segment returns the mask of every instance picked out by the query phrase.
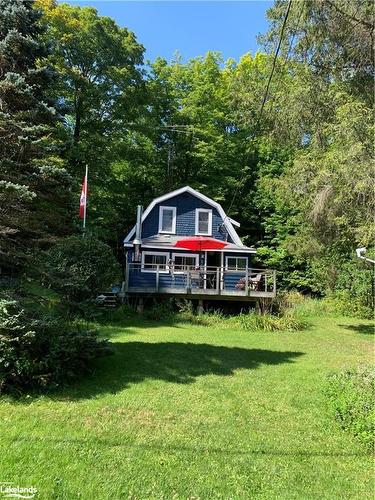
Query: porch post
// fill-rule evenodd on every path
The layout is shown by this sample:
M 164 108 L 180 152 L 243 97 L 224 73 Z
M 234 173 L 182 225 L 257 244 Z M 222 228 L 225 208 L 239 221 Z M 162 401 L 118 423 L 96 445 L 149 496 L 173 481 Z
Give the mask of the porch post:
M 224 288 L 224 252 L 221 252 L 220 269 L 220 284 L 219 291 L 221 292 Z
M 156 273 L 156 290 L 158 293 L 159 289 L 159 264 L 157 264 Z
M 189 266 L 187 269 L 186 276 L 186 283 L 187 293 L 191 287 L 191 273 L 190 275 L 191 271 Z
M 248 296 L 249 294 L 249 269 L 250 268 L 246 267 L 245 284 L 245 295 Z
M 126 261 L 125 266 L 126 264 L 125 271 L 125 282 L 124 291 L 127 292 L 128 292 L 129 286 L 129 274 L 130 270 L 129 267 L 130 265 L 128 255 L 128 251 L 126 254 Z
M 205 251 L 204 254 L 205 258 L 204 269 L 204 279 L 203 288 L 206 289 L 207 287 L 207 251 Z
M 202 314 L 204 313 L 204 309 L 203 300 L 200 300 L 198 301 L 197 314 Z

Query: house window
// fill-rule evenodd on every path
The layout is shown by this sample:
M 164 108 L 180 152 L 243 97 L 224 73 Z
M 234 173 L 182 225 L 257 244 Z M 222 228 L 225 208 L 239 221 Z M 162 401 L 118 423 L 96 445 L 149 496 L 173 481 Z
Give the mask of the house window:
M 172 254 L 172 259 L 174 262 L 174 268 L 175 272 L 181 272 L 189 268 L 194 267 L 192 268 L 198 267 L 199 263 L 199 258 L 198 254 Z
M 247 257 L 226 257 L 226 269 L 228 270 L 241 271 L 246 270 L 248 264 L 248 260 Z
M 195 234 L 200 235 L 212 235 L 212 210 L 208 209 L 196 209 Z
M 159 211 L 159 233 L 163 233 L 176 234 L 176 207 L 160 206 Z
M 169 253 L 162 253 L 142 252 L 142 271 L 147 272 L 156 272 L 158 268 L 162 272 L 168 272 L 168 267 L 167 265 L 169 257 Z

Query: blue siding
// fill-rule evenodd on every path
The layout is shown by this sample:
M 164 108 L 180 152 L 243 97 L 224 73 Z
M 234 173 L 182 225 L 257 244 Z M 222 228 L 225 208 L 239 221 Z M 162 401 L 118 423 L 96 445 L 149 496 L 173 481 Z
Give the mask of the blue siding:
M 195 233 L 195 216 L 197 208 L 212 209 L 212 236 L 217 239 L 226 241 L 233 242 L 225 228 L 222 229 L 223 233 L 219 232 L 218 227 L 224 222 L 216 209 L 189 193 L 183 193 L 170 199 L 162 203 L 155 206 L 147 217 L 142 226 L 142 238 L 147 238 L 158 234 L 159 222 L 159 209 L 160 205 L 165 206 L 176 207 L 176 235 L 183 236 L 193 236 Z
M 236 285 L 240 279 L 246 277 L 246 271 L 240 271 L 236 272 L 232 272 L 224 275 L 224 289 L 233 290 L 237 290 Z M 251 254 L 224 252 L 224 267 L 226 264 L 226 257 L 247 257 L 248 267 L 251 267 Z
M 231 290 L 237 290 L 236 285 L 239 281 L 242 278 L 246 276 L 246 275 L 245 271 L 241 272 L 238 272 L 234 273 L 224 274 L 224 289 Z
M 140 287 L 149 288 L 156 287 L 156 272 L 143 272 L 139 269 L 137 270 L 131 269 L 129 276 L 129 287 Z M 168 273 L 159 273 L 159 288 L 168 287 L 173 287 L 180 288 L 186 286 L 186 278 L 183 274 L 177 273 L 171 274 L 169 271 Z M 237 290 L 236 285 L 241 278 L 245 277 L 246 273 L 245 271 L 240 271 L 236 272 L 224 273 L 224 289 L 231 290 Z M 225 256 L 238 257 L 248 257 L 248 267 L 252 266 L 251 265 L 249 254 L 240 253 L 224 252 L 224 266 L 225 264 Z M 173 253 L 190 253 L 185 250 L 179 250 L 177 249 L 170 252 L 170 256 Z M 129 250 L 128 254 L 129 258 L 129 262 L 132 262 L 132 250 Z M 147 249 L 148 252 L 153 250 L 151 249 Z M 158 253 L 157 249 L 154 253 Z

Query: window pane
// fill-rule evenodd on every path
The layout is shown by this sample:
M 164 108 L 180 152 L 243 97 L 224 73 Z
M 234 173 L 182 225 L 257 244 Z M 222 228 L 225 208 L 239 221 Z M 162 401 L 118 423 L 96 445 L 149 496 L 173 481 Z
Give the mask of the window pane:
M 209 213 L 207 212 L 200 211 L 199 214 L 199 221 L 202 222 L 206 221 L 208 222 L 209 217 Z
M 162 212 L 162 222 L 161 227 L 162 231 L 168 232 L 172 232 L 173 228 L 173 210 L 171 209 L 163 209 Z
M 246 269 L 247 262 L 246 258 L 238 258 L 237 261 L 237 268 L 240 269 Z
M 176 268 L 176 270 L 183 270 L 187 268 L 192 266 L 195 267 L 196 263 L 196 258 L 192 256 L 175 256 L 174 261 Z
M 227 266 L 229 269 L 236 270 L 245 270 L 247 266 L 247 259 L 242 257 L 231 257 L 227 259 Z
M 209 213 L 207 212 L 200 212 L 202 211 L 198 212 L 198 232 L 201 233 L 208 233 L 209 231 Z
M 159 265 L 159 269 L 165 270 L 166 268 L 167 258 L 165 255 L 151 254 L 145 254 L 144 257 L 144 268 L 147 269 L 152 269 L 156 271 L 157 267 L 157 265 Z
M 231 269 L 236 269 L 236 258 L 228 258 L 227 261 L 227 267 Z

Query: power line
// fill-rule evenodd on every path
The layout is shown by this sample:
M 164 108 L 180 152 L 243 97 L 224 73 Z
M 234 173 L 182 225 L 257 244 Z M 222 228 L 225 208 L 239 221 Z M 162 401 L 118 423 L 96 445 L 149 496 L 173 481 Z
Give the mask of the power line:
M 286 24 L 289 14 L 292 3 L 292 0 L 289 0 L 286 12 L 281 30 L 279 39 L 278 43 L 273 60 L 273 62 L 266 89 L 265 93 L 258 118 L 256 129 L 259 124 L 268 95 L 269 90 L 271 81 L 274 73 L 277 59 L 280 49 Z
M 293 0 L 289 0 L 283 22 L 281 29 L 279 38 L 278 42 L 274 56 L 271 71 L 268 80 L 265 93 L 262 102 L 255 128 L 255 132 L 259 127 L 265 104 L 267 100 L 268 95 L 270 86 L 273 76 L 275 69 L 277 58 L 280 50 L 283 37 L 287 21 Z M 246 173 L 244 173 L 241 178 L 237 186 L 228 209 L 227 212 L 228 214 L 232 208 L 240 187 L 246 177 Z M 224 223 L 228 216 L 226 218 L 223 222 Z

